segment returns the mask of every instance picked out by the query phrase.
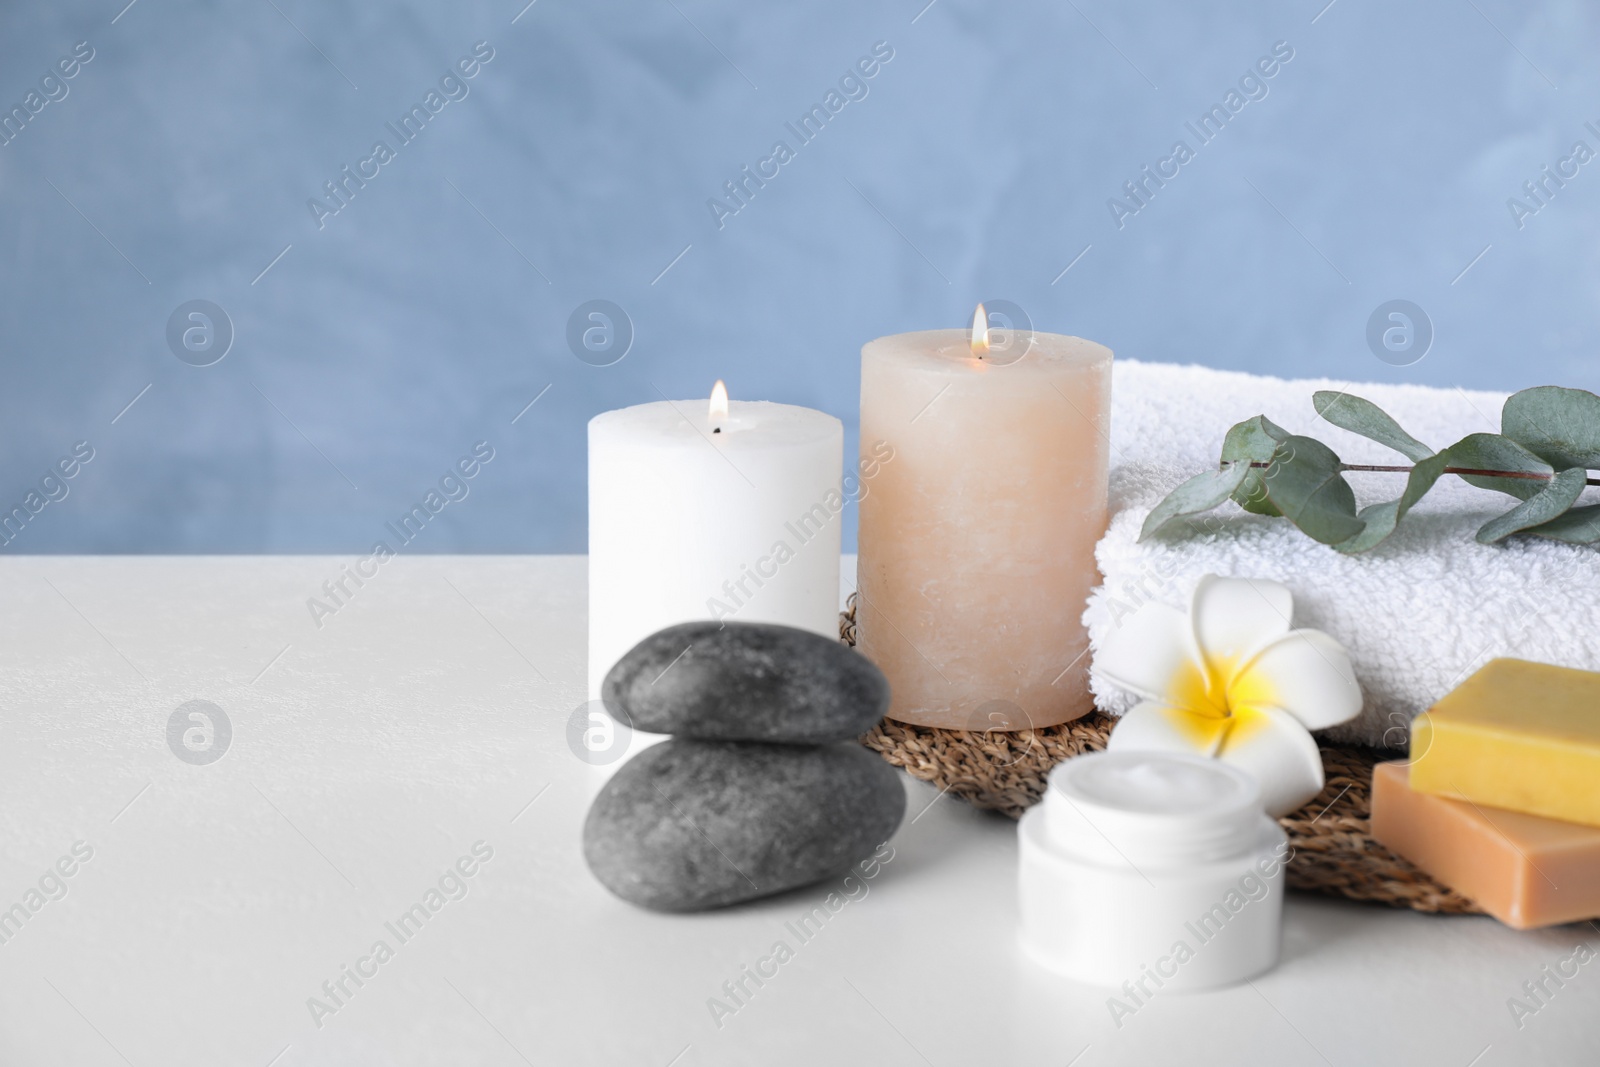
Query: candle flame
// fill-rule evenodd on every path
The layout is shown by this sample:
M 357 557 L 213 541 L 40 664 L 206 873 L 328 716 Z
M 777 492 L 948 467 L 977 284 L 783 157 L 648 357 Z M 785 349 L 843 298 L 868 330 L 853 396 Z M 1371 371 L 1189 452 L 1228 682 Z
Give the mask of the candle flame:
M 727 390 L 723 381 L 719 379 L 715 383 L 711 392 L 709 404 L 709 421 L 720 429 L 720 424 L 728 419 L 729 411 L 729 400 Z
M 982 303 L 978 303 L 974 316 L 970 340 L 970 347 L 974 356 L 981 359 L 987 355 L 990 349 L 990 337 L 987 312 Z

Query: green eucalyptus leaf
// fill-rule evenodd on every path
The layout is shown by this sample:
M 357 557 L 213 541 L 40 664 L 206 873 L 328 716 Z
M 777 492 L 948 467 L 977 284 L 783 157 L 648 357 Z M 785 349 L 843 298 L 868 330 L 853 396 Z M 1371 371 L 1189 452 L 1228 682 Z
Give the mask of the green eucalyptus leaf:
M 1543 524 L 1527 528 L 1521 532 L 1564 542 L 1576 544 L 1589 544 L 1600 542 L 1600 503 L 1573 508 Z
M 1340 458 L 1325 445 L 1311 438 L 1296 435 L 1279 442 L 1262 480 L 1270 502 L 1309 536 L 1324 544 L 1337 544 L 1357 536 L 1364 528 L 1362 521 L 1356 514 L 1354 492 L 1342 476 Z
M 1223 444 L 1221 459 L 1223 463 L 1241 461 L 1266 463 L 1271 460 L 1278 444 L 1290 437 L 1289 432 L 1273 423 L 1262 414 L 1231 427 Z M 1277 517 L 1282 513 L 1270 502 L 1262 481 L 1264 468 L 1249 468 L 1241 484 L 1232 494 L 1234 500 L 1248 512 Z
M 1569 468 L 1558 473 L 1536 494 L 1506 513 L 1487 523 L 1477 532 L 1476 539 L 1481 543 L 1490 544 L 1532 527 L 1551 521 L 1569 510 L 1585 487 L 1587 472 L 1584 468 Z
M 1523 445 L 1558 469 L 1575 468 L 1600 468 L 1600 396 L 1584 390 L 1551 386 L 1541 386 L 1520 391 L 1507 399 L 1502 412 L 1502 433 Z
M 1313 399 L 1316 409 L 1321 416 L 1330 423 L 1385 445 L 1403 454 L 1416 463 L 1428 458 L 1434 454 L 1430 448 L 1402 429 L 1394 419 L 1368 400 L 1348 393 L 1324 390 L 1315 392 Z
M 1450 461 L 1449 452 L 1423 458 L 1417 461 L 1409 475 L 1402 496 L 1395 500 L 1372 505 L 1362 509 L 1358 517 L 1367 525 L 1358 535 L 1333 545 L 1339 551 L 1346 554 L 1354 554 L 1366 551 L 1386 539 L 1409 510 L 1424 497 L 1443 474 Z
M 1451 465 L 1457 467 L 1514 471 L 1553 475 L 1555 468 L 1520 444 L 1502 435 L 1479 433 L 1470 435 L 1450 447 Z M 1521 479 L 1463 475 L 1463 480 L 1477 487 L 1499 491 L 1526 501 L 1538 494 L 1546 485 L 1548 479 Z
M 1224 466 L 1219 470 L 1203 472 L 1178 486 L 1149 513 L 1142 527 L 1138 540 L 1142 541 L 1170 525 L 1189 516 L 1210 510 L 1226 501 L 1251 471 L 1248 462 L 1238 461 Z

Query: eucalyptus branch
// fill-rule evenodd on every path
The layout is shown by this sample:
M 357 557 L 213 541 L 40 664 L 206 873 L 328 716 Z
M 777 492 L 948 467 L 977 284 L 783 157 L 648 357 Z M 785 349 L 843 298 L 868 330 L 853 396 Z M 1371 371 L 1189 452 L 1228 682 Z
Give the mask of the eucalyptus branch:
M 1537 472 L 1497 470 L 1476 468 L 1446 466 L 1441 473 L 1462 476 L 1495 477 L 1532 480 L 1550 480 L 1555 475 Z M 1415 466 L 1355 464 L 1339 463 L 1339 471 L 1408 473 L 1414 470 Z M 1264 469 L 1271 466 L 1271 461 L 1258 461 L 1250 463 L 1251 467 Z M 1600 478 L 1587 478 L 1585 484 L 1589 486 L 1600 486 Z
M 1344 463 L 1325 443 L 1291 433 L 1261 415 L 1235 425 L 1224 438 L 1219 468 L 1202 473 L 1178 486 L 1149 513 L 1141 531 L 1141 540 L 1232 499 L 1249 513 L 1288 519 L 1309 536 L 1344 553 L 1362 553 L 1385 540 L 1414 505 L 1445 475 L 1457 476 L 1478 487 L 1505 493 L 1520 503 L 1479 528 L 1475 539 L 1487 545 L 1523 533 L 1576 544 L 1600 543 L 1600 503 L 1576 504 L 1586 488 L 1600 484 L 1589 472 L 1600 469 L 1600 395 L 1581 390 L 1544 385 L 1509 396 L 1502 411 L 1502 434 L 1474 433 L 1437 452 L 1402 429 L 1396 421 L 1368 400 L 1342 392 L 1320 391 L 1312 397 L 1318 414 L 1330 423 L 1395 449 L 1413 462 L 1410 466 Z M 1354 493 L 1344 476 L 1351 471 L 1406 473 L 1406 485 L 1400 497 L 1357 510 Z

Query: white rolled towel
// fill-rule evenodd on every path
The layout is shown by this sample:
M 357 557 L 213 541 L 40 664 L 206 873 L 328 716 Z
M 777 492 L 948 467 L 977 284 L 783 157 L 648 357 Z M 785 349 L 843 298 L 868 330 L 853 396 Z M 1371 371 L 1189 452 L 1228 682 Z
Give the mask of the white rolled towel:
M 1365 553 L 1348 557 L 1309 538 L 1285 519 L 1251 515 L 1229 501 L 1216 510 L 1205 532 L 1163 534 L 1138 544 L 1139 529 L 1150 510 L 1182 481 L 1217 464 L 1227 428 L 1260 413 L 1288 430 L 1324 441 L 1348 463 L 1409 464 L 1403 456 L 1323 421 L 1315 412 L 1311 394 L 1320 389 L 1345 390 L 1375 402 L 1415 437 L 1437 450 L 1472 432 L 1499 432 L 1504 393 L 1315 379 L 1287 380 L 1197 367 L 1119 360 L 1114 366 L 1111 432 L 1110 527 L 1095 551 L 1104 582 L 1092 594 L 1085 615 L 1093 654 L 1107 633 L 1143 603 L 1154 599 L 1182 607 L 1203 574 L 1268 578 L 1285 583 L 1294 594 L 1294 626 L 1324 630 L 1348 648 L 1366 699 L 1359 717 L 1326 733 L 1331 739 L 1398 746 L 1406 743 L 1409 721 L 1493 657 L 1506 656 L 1600 671 L 1600 550 L 1528 537 L 1483 546 L 1473 539 L 1479 525 L 1517 504 L 1515 499 L 1446 475 L 1385 542 Z M 1403 473 L 1348 473 L 1360 506 L 1397 497 L 1405 485 Z M 1119 716 L 1137 699 L 1092 674 L 1097 707 Z M 1580 503 L 1600 502 L 1600 490 L 1590 488 Z

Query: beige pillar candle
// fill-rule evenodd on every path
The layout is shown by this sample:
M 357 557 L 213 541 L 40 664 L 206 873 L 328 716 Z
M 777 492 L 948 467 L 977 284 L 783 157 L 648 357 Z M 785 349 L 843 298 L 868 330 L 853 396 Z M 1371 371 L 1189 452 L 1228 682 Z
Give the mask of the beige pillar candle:
M 973 730 L 1043 728 L 1089 712 L 1087 634 L 1081 622 L 1088 595 L 1098 580 L 1093 551 L 1107 524 L 1107 478 L 1112 351 L 1076 336 L 990 330 L 981 304 L 972 329 L 914 332 L 876 339 L 862 347 L 861 448 L 863 459 L 892 447 L 894 462 L 883 464 L 860 501 L 858 648 L 886 673 L 892 688 L 891 718 L 915 724 Z

